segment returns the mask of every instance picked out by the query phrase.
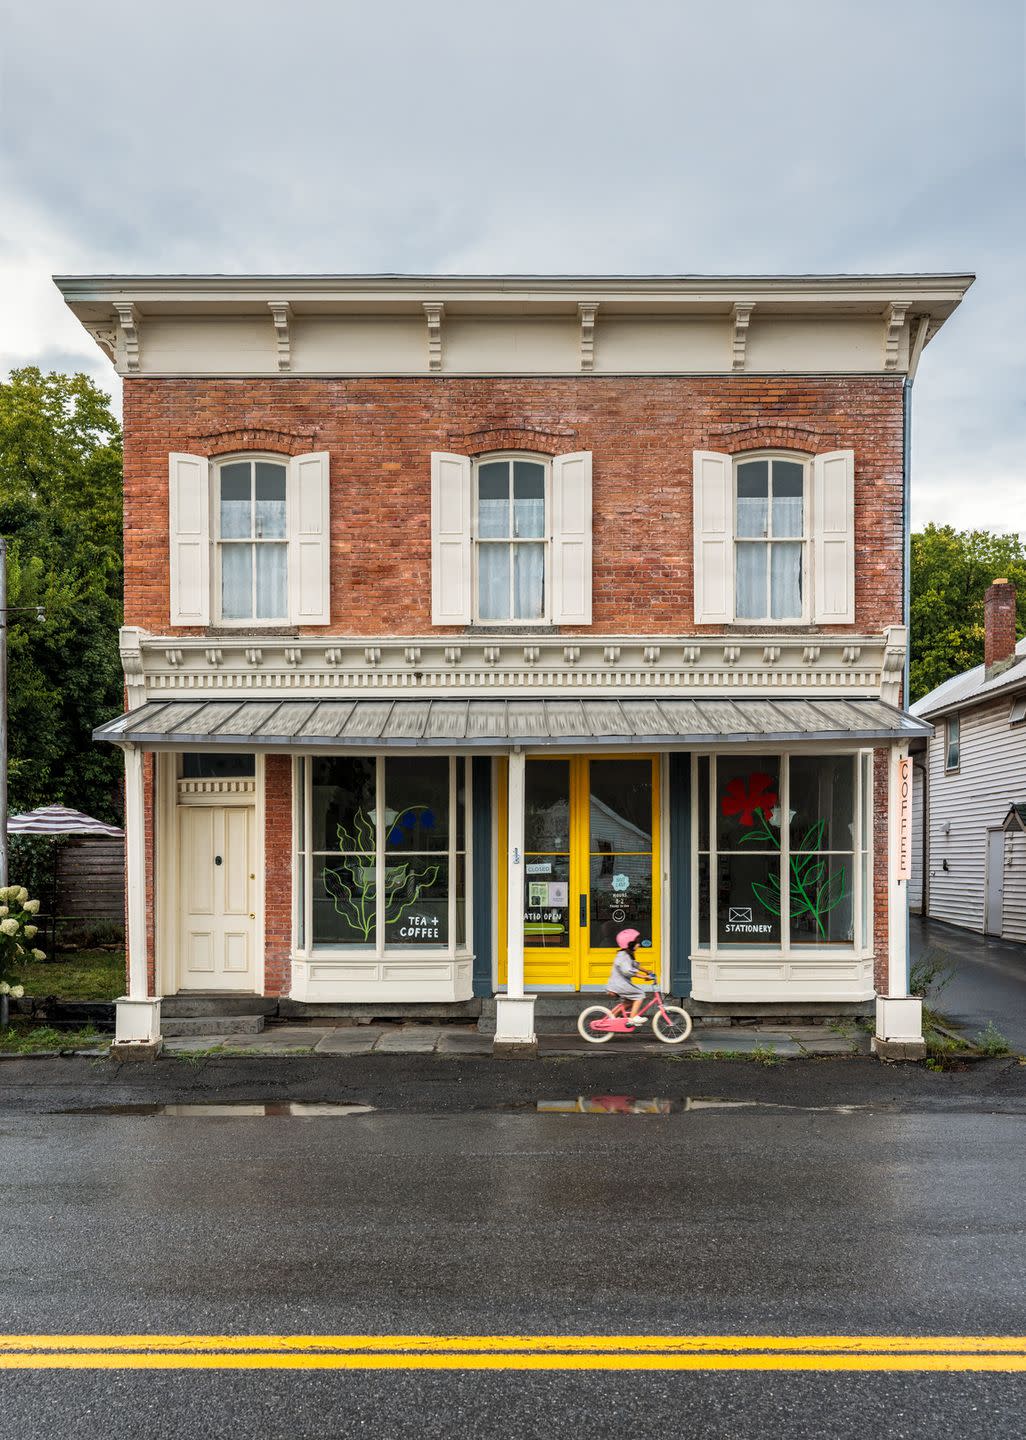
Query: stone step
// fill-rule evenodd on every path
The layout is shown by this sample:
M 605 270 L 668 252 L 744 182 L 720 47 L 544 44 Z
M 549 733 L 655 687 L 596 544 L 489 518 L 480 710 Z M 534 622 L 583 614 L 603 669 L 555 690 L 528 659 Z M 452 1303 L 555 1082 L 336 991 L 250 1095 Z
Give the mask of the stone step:
M 259 1014 L 231 1015 L 220 1014 L 199 1017 L 161 1018 L 162 1035 L 167 1038 L 195 1036 L 241 1034 L 257 1034 L 264 1030 L 264 1016 Z
M 294 1023 L 306 1020 L 349 1019 L 362 1024 L 394 1019 L 413 1022 L 420 1020 L 462 1020 L 478 1018 L 483 1001 L 477 998 L 453 1002 L 410 1002 L 392 1001 L 364 1002 L 301 1002 L 282 997 L 277 1003 L 277 1015 Z
M 278 1003 L 276 997 L 263 997 L 250 994 L 198 993 L 181 994 L 164 997 L 161 1003 L 162 1019 L 187 1019 L 223 1016 L 272 1016 L 277 1013 Z

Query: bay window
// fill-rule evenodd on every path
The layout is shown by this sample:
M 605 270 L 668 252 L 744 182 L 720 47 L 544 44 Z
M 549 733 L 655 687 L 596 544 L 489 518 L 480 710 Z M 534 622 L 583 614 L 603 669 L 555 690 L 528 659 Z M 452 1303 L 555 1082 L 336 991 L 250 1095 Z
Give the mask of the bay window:
M 297 761 L 296 807 L 299 892 L 297 935 L 299 950 L 367 950 L 375 952 L 416 949 L 451 951 L 466 948 L 467 904 L 467 760 L 444 757 L 314 757 Z
M 860 951 L 871 945 L 871 881 L 872 752 L 856 754 L 786 755 L 701 755 L 694 759 L 695 805 L 694 943 L 699 951 L 759 950 L 786 955 L 816 949 Z

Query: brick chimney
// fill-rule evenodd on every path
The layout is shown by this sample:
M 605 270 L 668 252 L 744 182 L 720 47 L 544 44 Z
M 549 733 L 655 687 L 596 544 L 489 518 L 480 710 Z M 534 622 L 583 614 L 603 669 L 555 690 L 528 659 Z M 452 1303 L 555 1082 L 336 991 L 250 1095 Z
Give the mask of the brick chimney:
M 1004 669 L 1014 656 L 1016 644 L 1016 588 L 1006 578 L 994 579 L 985 594 L 984 604 L 985 614 L 985 670 L 987 677 Z

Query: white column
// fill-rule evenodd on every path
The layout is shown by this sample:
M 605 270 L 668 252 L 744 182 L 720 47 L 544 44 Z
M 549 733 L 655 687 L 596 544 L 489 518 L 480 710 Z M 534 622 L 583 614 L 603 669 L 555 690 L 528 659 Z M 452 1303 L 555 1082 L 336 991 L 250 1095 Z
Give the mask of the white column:
M 908 890 L 911 861 L 912 779 L 906 744 L 892 746 L 889 757 L 887 874 L 888 942 L 887 993 L 877 998 L 875 1047 L 879 1053 L 887 1053 L 889 1046 L 898 1054 L 911 1056 L 923 1052 L 922 999 L 909 996 L 907 963 L 909 933 Z
M 524 864 L 523 853 L 525 826 L 524 808 L 526 763 L 523 751 L 510 754 L 508 765 L 507 946 L 507 994 L 512 998 L 524 997 Z
M 525 758 L 523 751 L 518 749 L 510 753 L 508 765 L 507 902 L 507 992 L 496 999 L 496 1048 L 535 1049 L 537 1044 L 534 1028 L 534 996 L 525 996 L 524 981 L 524 836 Z
M 149 995 L 148 979 L 145 804 L 143 752 L 135 746 L 125 746 L 126 863 L 127 903 L 128 993 L 116 1002 L 116 1048 L 140 1044 L 152 1046 L 160 1039 L 160 1001 Z

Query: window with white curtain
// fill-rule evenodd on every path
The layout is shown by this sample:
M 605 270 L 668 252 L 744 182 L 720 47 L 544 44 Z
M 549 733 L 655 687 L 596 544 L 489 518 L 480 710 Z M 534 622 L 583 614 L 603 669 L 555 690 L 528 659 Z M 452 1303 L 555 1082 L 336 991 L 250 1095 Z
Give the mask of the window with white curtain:
M 545 621 L 548 613 L 549 525 L 548 521 L 549 461 L 520 453 L 482 457 L 474 466 L 475 532 L 475 618 L 480 622 Z
M 217 464 L 214 497 L 218 577 L 216 586 L 221 621 L 230 622 L 253 620 L 284 620 L 288 619 L 287 461 L 275 457 L 251 456 L 226 459 Z
M 740 457 L 735 464 L 735 615 L 738 620 L 747 619 L 781 621 L 804 619 L 806 611 L 807 541 L 807 463 L 792 457 L 762 455 Z

